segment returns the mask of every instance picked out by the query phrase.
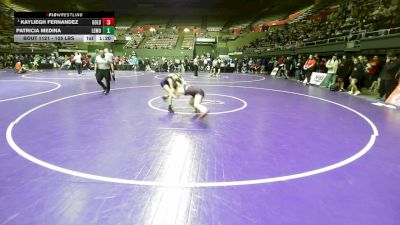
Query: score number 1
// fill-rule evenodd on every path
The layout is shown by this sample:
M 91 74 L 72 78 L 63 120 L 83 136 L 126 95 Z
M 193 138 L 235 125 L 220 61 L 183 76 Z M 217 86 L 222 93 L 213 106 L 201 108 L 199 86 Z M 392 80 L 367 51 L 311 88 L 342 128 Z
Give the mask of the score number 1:
M 114 27 L 112 26 L 103 26 L 103 33 L 101 34 L 110 35 L 114 34 Z
M 103 18 L 103 34 L 110 35 L 114 34 L 114 26 L 115 22 L 114 18 Z

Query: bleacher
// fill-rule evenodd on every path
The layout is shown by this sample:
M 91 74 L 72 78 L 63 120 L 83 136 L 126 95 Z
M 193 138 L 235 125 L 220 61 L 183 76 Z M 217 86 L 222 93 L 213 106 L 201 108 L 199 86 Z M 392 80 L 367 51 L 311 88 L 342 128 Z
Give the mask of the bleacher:
M 78 49 L 80 48 L 74 43 L 70 42 L 63 42 L 65 43 L 61 43 L 61 47 L 60 48 L 65 49 L 69 49 L 73 50 Z
M 147 41 L 144 46 L 144 48 L 151 49 L 174 49 L 176 46 L 178 38 L 178 35 L 176 34 L 155 34 L 154 36 L 150 37 Z
M 326 4 L 311 8 L 307 13 L 308 17 L 303 17 L 290 24 L 284 26 L 270 27 L 265 37 L 259 39 L 244 47 L 245 52 L 258 52 L 280 50 L 288 50 L 309 45 L 315 45 L 315 42 L 328 43 L 332 42 L 357 40 L 367 32 L 371 32 L 383 29 L 382 27 L 391 28 L 397 27 L 400 25 L 395 23 L 386 25 L 387 19 L 383 14 L 378 12 L 383 10 L 388 5 L 375 0 L 357 0 L 347 1 L 343 0 L 339 6 L 337 2 L 330 1 L 330 4 Z M 358 22 L 363 19 L 363 23 Z M 320 16 L 321 19 L 315 19 Z
M 116 28 L 115 31 L 114 36 L 115 36 L 117 41 L 125 41 L 125 38 L 128 34 L 128 30 L 126 29 L 122 29 Z
M 190 50 L 193 49 L 194 41 L 194 35 L 192 34 L 186 34 L 183 39 L 183 43 L 182 44 L 181 49 L 186 49 Z
M 0 47 L 6 48 L 9 47 L 9 42 L 10 44 L 13 40 L 13 19 L 9 13 L 10 8 L 9 8 L 5 5 L 2 2 L 0 5 L 0 34 L 1 32 L 0 39 Z
M 49 49 L 56 48 L 56 45 L 53 43 L 48 43 L 32 42 L 28 42 L 26 43 L 20 43 L 15 46 L 17 48 L 28 48 L 33 50 L 36 49 Z
M 11 48 L 20 49 L 27 48 L 31 50 L 51 49 L 56 48 L 55 43 L 13 43 L 14 38 L 13 37 L 14 33 L 13 26 L 14 28 L 13 16 L 12 11 L 28 11 L 24 8 L 15 6 L 16 5 L 11 4 L 12 9 L 11 7 L 0 2 L 0 34 L 1 32 L 0 39 L 0 48 L 6 48 L 10 49 Z
M 130 37 L 130 41 L 129 39 L 128 41 L 124 46 L 124 48 L 138 48 L 139 44 L 140 44 L 144 37 L 142 34 L 133 34 L 128 36 L 128 40 Z

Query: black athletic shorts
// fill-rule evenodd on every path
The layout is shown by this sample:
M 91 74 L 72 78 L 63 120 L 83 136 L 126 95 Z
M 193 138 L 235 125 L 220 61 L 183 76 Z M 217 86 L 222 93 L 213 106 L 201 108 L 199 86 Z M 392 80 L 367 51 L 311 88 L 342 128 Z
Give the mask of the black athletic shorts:
M 205 94 L 203 90 L 197 87 L 193 86 L 188 86 L 185 90 L 185 95 L 189 95 L 193 97 L 194 97 L 198 94 L 204 97 L 205 97 Z

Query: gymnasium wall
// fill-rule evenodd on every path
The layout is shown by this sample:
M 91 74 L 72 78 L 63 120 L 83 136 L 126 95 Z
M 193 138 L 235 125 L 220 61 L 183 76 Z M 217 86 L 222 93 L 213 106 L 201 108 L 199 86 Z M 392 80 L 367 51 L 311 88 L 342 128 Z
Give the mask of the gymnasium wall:
M 196 54 L 198 55 L 202 55 L 208 53 L 209 53 L 214 56 L 216 53 L 215 49 L 214 51 L 214 46 L 212 45 L 202 45 L 196 44 Z
M 85 47 L 84 46 L 84 45 L 81 46 L 77 45 L 83 49 L 87 49 L 89 53 L 90 52 L 95 52 L 97 50 L 101 49 L 108 48 L 112 49 L 112 44 L 108 43 L 92 43 L 94 44 L 90 44 Z
M 396 35 L 392 35 L 383 37 L 374 38 L 370 38 L 361 40 L 361 49 L 379 49 L 386 48 L 384 49 L 395 48 L 400 48 L 400 34 Z
M 219 43 L 218 41 L 217 48 L 217 53 L 220 55 L 227 55 L 229 53 L 229 49 L 227 43 L 227 42 L 220 41 Z

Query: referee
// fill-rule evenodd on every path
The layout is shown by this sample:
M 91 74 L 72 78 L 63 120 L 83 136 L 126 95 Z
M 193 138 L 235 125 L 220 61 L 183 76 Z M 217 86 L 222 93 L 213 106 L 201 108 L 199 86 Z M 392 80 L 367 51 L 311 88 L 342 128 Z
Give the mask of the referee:
M 195 56 L 194 60 L 193 58 L 194 72 L 194 76 L 198 77 L 196 76 L 198 76 L 199 64 L 199 56 Z
M 111 73 L 114 77 L 114 68 L 113 63 L 111 58 L 105 56 L 105 52 L 102 50 L 100 50 L 98 55 L 95 60 L 95 68 L 94 66 L 95 71 L 96 79 L 99 85 L 103 88 L 105 96 L 106 95 L 108 95 L 110 91 L 110 87 Z M 102 81 L 104 78 L 106 81 L 106 86 Z

